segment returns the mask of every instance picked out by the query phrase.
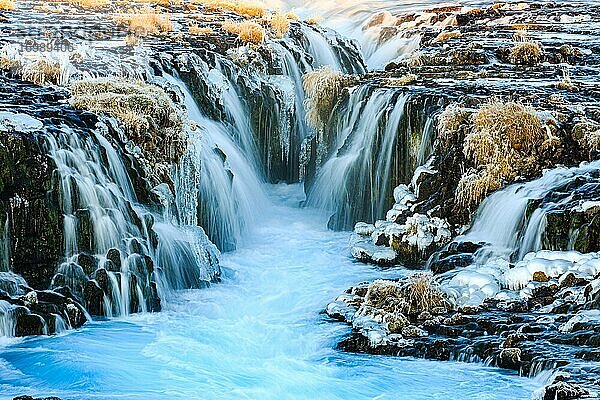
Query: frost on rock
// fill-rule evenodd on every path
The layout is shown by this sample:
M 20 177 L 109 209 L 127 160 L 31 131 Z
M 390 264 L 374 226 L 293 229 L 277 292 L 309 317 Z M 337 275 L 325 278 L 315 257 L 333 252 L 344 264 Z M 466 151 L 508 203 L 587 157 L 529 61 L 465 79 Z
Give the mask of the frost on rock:
M 20 113 L 15 113 L 7 111 L 0 111 L 0 132 L 17 132 L 26 133 L 38 131 L 43 128 L 43 123 L 40 121 L 26 114 Z
M 352 255 L 359 260 L 379 264 L 389 264 L 395 261 L 403 264 L 416 265 L 427 259 L 432 253 L 451 240 L 452 233 L 448 222 L 438 217 L 432 217 L 414 212 L 414 206 L 417 201 L 417 197 L 407 185 L 402 184 L 394 189 L 395 204 L 387 213 L 386 220 L 380 220 L 372 224 L 360 222 L 355 225 L 355 234 L 360 237 L 360 246 L 353 244 Z M 368 243 L 366 236 L 370 236 L 370 243 Z M 379 247 L 379 251 L 374 249 Z
M 480 265 L 476 264 L 446 274 L 443 283 L 444 291 L 459 304 L 480 305 L 487 299 L 505 300 L 514 298 L 529 299 L 536 297 L 542 292 L 548 292 L 548 304 L 541 304 L 545 306 L 560 304 L 560 299 L 554 299 L 561 288 L 565 288 L 575 286 L 581 289 L 580 297 L 572 288 L 567 294 L 571 295 L 570 299 L 580 303 L 586 300 L 584 293 L 584 283 L 589 282 L 589 291 L 594 290 L 600 283 L 597 278 L 600 274 L 600 253 L 588 253 L 584 254 L 574 251 L 553 251 L 543 250 L 538 252 L 527 254 L 522 261 L 512 264 L 503 258 L 495 257 Z

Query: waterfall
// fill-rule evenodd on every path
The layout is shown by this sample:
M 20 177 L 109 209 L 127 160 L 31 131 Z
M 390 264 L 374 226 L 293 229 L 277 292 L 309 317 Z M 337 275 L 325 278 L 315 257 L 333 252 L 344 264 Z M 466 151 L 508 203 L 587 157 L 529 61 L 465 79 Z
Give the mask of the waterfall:
M 554 210 L 578 200 L 578 192 L 584 192 L 590 190 L 598 190 L 600 183 L 600 161 L 595 161 L 573 168 L 561 167 L 547 171 L 541 178 L 525 183 L 514 184 L 491 195 L 483 201 L 476 214 L 472 228 L 457 240 L 488 244 L 480 253 L 479 257 L 482 262 L 493 256 L 497 256 L 509 259 L 521 260 L 527 253 L 544 249 L 542 237 L 545 229 L 545 220 L 547 215 Z M 581 182 L 580 188 L 576 191 L 574 185 Z M 573 250 L 572 243 L 570 247 L 561 250 Z M 564 196 L 557 195 L 560 191 L 564 191 Z M 535 205 L 533 213 L 529 207 Z
M 189 90 L 182 81 L 172 76 L 165 74 L 166 79 L 181 90 L 190 120 L 196 123 L 195 129 L 187 130 L 189 147 L 176 168 L 176 195 L 178 202 L 179 219 L 185 225 L 202 226 L 208 231 L 211 239 L 223 250 L 232 250 L 241 239 L 247 227 L 251 225 L 261 213 L 263 207 L 268 202 L 258 170 L 240 146 L 239 142 L 250 143 L 252 132 L 247 125 L 237 126 L 237 132 L 241 135 L 250 137 L 234 141 L 228 126 L 208 118 L 201 111 Z
M 283 0 L 277 2 L 281 6 L 293 9 L 297 13 L 304 18 L 312 17 L 316 15 L 323 17 L 322 25 L 356 41 L 359 45 L 364 59 L 370 70 L 379 70 L 384 68 L 388 63 L 401 59 L 419 48 L 421 39 L 420 34 L 404 36 L 403 30 L 395 31 L 399 24 L 393 15 L 398 12 L 415 11 L 421 11 L 423 1 L 391 1 L 373 0 L 356 2 L 352 1 L 308 1 L 298 2 L 294 0 Z M 378 15 L 382 17 L 379 23 L 371 23 L 373 17 Z
M 346 108 L 347 112 L 338 112 L 342 116 L 333 123 L 332 148 L 328 153 L 332 155 L 318 168 L 315 181 L 309 191 L 308 204 L 315 207 L 324 209 L 334 214 L 331 224 L 333 228 L 350 228 L 357 219 L 371 220 L 384 214 L 387 208 L 392 160 L 398 140 L 400 124 L 405 112 L 405 104 L 408 98 L 407 94 L 396 95 L 397 91 L 382 89 L 374 89 L 366 85 L 357 89 L 351 94 Z
M 15 313 L 16 307 L 4 300 L 0 300 L 0 337 L 14 337 L 15 335 L 16 318 Z
M 113 316 L 158 309 L 157 302 L 168 297 L 170 290 L 175 289 L 199 287 L 214 279 L 218 271 L 215 266 L 217 253 L 201 230 L 174 226 L 171 221 L 161 222 L 162 216 L 138 204 L 131 180 L 124 163 L 124 156 L 107 140 L 108 126 L 100 123 L 98 128 L 88 136 L 63 126 L 57 135 L 46 135 L 45 142 L 48 153 L 56 164 L 56 175 L 61 197 L 61 207 L 64 217 L 65 261 L 59 265 L 52 282 L 53 287 L 66 285 L 70 287 L 73 293 L 84 300 L 85 306 L 95 314 Z M 95 294 L 100 288 L 104 294 L 100 299 Z M 178 250 L 176 257 L 171 253 Z

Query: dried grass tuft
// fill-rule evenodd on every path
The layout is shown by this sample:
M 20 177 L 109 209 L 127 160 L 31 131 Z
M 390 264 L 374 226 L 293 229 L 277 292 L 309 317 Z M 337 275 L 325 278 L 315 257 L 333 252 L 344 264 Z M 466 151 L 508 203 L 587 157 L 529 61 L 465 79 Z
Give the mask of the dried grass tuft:
M 323 129 L 332 111 L 344 88 L 353 82 L 353 78 L 338 71 L 334 71 L 330 66 L 325 66 L 304 75 L 303 79 L 305 94 L 306 120 L 315 129 L 319 130 Z
M 123 125 L 130 139 L 143 149 L 151 150 L 167 161 L 177 160 L 183 150 L 183 138 L 184 114 L 163 89 L 157 86 L 139 81 L 131 81 L 119 78 L 98 78 L 81 80 L 72 84 L 70 103 L 74 108 L 107 115 L 115 118 Z
M 511 50 L 509 56 L 509 60 L 512 64 L 519 65 L 523 65 L 532 66 L 537 64 L 541 61 L 543 52 L 541 47 L 538 42 L 528 41 L 523 41 L 521 42 L 517 42 Z
M 277 38 L 282 38 L 290 31 L 291 24 L 287 16 L 282 14 L 277 13 L 272 16 L 271 17 L 268 22 L 270 26 L 274 31 Z
M 12 0 L 0 0 L 0 11 L 11 11 L 15 9 L 16 7 L 16 1 Z
M 250 43 L 259 44 L 263 42 L 266 34 L 264 28 L 256 22 L 248 21 L 244 21 L 238 22 L 228 20 L 230 21 L 224 21 L 221 25 L 222 29 L 227 32 L 237 35 L 239 40 L 243 43 Z
M 171 22 L 169 14 L 164 13 L 160 13 L 150 7 L 146 7 L 136 12 L 115 17 L 115 21 L 120 24 L 128 25 L 129 31 L 134 34 L 140 36 L 154 35 L 162 33 L 173 31 L 173 25 Z

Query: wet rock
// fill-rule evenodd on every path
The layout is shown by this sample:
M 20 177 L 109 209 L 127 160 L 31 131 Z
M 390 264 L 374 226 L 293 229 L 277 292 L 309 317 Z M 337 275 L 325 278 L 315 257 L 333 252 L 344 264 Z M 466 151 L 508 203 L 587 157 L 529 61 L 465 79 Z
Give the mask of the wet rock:
M 29 314 L 25 313 L 18 316 L 16 320 L 15 332 L 15 336 L 19 337 L 26 336 L 42 335 L 46 333 L 46 323 L 42 317 L 38 315 L 34 314 Z
M 13 400 L 62 400 L 58 397 L 53 396 L 49 397 L 34 397 L 27 395 L 22 395 L 20 396 L 14 397 Z
M 589 394 L 589 391 L 577 385 L 564 382 L 557 382 L 545 388 L 545 391 L 543 396 L 543 400 L 566 400 L 577 399 L 581 397 Z
M 498 357 L 498 365 L 502 368 L 510 369 L 515 370 L 519 370 L 521 363 L 521 350 L 518 348 L 505 348 L 501 350 L 501 351 Z
M 104 301 L 104 292 L 95 281 L 91 280 L 86 283 L 84 290 L 84 307 L 91 315 L 96 316 L 105 316 Z
M 82 268 L 86 274 L 90 275 L 91 274 L 96 270 L 98 265 L 98 261 L 95 257 L 85 253 L 82 253 L 77 256 L 77 264 L 82 267 Z
M 108 254 L 107 252 L 106 255 L 107 260 L 111 261 L 114 266 L 115 271 L 117 271 L 121 270 L 121 251 L 118 249 L 113 249 L 115 248 L 108 250 Z

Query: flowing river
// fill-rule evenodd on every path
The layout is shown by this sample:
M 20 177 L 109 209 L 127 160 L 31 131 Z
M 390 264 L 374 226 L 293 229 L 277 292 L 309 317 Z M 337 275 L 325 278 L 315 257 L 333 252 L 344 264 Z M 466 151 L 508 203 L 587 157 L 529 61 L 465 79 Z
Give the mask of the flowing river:
M 0 352 L 0 398 L 7 399 L 19 394 L 55 395 L 65 399 L 310 399 L 443 399 L 454 398 L 477 399 L 504 399 L 529 398 L 539 384 L 534 381 L 483 365 L 349 354 L 335 350 L 335 344 L 350 329 L 340 323 L 332 323 L 322 312 L 325 305 L 347 287 L 362 280 L 399 276 L 407 272 L 403 269 L 393 269 L 383 272 L 373 267 L 353 262 L 348 255 L 348 234 L 326 230 L 326 218 L 319 213 L 299 206 L 304 197 L 300 185 L 268 187 L 273 204 L 237 251 L 223 255 L 224 280 L 204 290 L 181 291 L 162 313 L 149 313 L 87 324 L 82 329 L 49 338 L 11 339 Z

